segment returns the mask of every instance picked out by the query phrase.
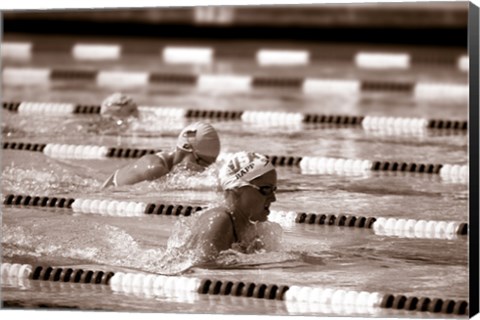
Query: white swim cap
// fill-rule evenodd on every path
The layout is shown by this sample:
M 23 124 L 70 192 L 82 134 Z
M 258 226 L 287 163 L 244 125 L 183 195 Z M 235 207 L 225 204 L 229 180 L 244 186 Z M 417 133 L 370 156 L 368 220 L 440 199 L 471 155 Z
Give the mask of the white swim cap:
M 137 105 L 130 96 L 124 94 L 119 92 L 113 94 L 108 97 L 102 102 L 100 111 L 101 115 L 106 116 L 121 117 L 138 116 L 138 110 Z
M 275 168 L 267 157 L 264 155 L 252 152 L 238 152 L 233 155 L 224 165 L 220 170 L 219 174 L 221 186 L 225 190 L 241 187 L 249 184 L 249 182 L 272 170 L 275 170 Z
M 189 152 L 194 151 L 199 155 L 201 155 L 215 158 L 216 159 L 220 151 L 220 142 L 219 137 L 215 129 L 209 124 L 200 122 L 196 122 L 185 127 L 180 134 L 177 141 L 177 147 L 182 150 Z

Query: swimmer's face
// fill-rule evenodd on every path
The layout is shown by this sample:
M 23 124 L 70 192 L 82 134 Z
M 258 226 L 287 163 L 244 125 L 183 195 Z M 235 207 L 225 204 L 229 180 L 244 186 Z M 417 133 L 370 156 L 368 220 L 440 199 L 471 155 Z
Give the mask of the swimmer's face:
M 241 188 L 241 194 L 239 204 L 245 212 L 249 212 L 250 220 L 254 222 L 263 222 L 267 220 L 270 212 L 270 204 L 276 201 L 275 192 L 277 184 L 277 175 L 275 170 L 271 170 L 263 175 L 249 182 L 256 187 L 246 186 Z
M 189 170 L 196 172 L 201 172 L 216 160 L 212 157 L 200 155 L 195 152 L 187 152 L 177 149 L 177 154 L 180 160 L 179 165 L 184 167 Z

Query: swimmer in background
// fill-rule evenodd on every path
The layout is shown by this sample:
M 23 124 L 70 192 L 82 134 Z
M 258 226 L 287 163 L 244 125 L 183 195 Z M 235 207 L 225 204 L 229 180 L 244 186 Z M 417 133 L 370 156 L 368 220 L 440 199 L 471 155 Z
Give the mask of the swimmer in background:
M 138 121 L 139 115 L 138 107 L 131 97 L 120 92 L 116 92 L 102 101 L 100 109 L 101 123 L 96 124 L 97 127 L 100 127 L 104 134 L 108 131 L 116 131 L 120 130 L 123 131 L 129 128 L 134 121 Z
M 201 122 L 196 122 L 185 127 L 181 132 L 178 137 L 175 150 L 168 152 L 161 152 L 154 154 L 148 154 L 129 164 L 117 170 L 107 178 L 101 187 L 129 185 L 144 181 L 149 181 L 157 179 L 167 174 L 175 167 L 182 166 L 191 171 L 201 171 L 216 161 L 220 151 L 220 142 L 219 137 L 215 129 L 209 124 Z
M 34 136 L 40 132 L 43 134 L 53 134 L 57 135 L 69 133 L 73 131 L 82 134 L 88 133 L 98 135 L 119 135 L 129 131 L 136 133 L 136 127 L 139 127 L 140 118 L 138 107 L 131 97 L 120 92 L 116 92 L 102 101 L 100 108 L 100 117 L 94 120 L 90 117 L 70 117 L 61 120 L 57 119 L 49 125 L 42 122 L 34 121 L 30 121 L 26 118 L 18 120 L 11 120 L 9 125 L 2 119 L 2 135 L 11 138 L 24 138 L 32 135 Z M 18 117 L 18 115 L 5 114 L 9 117 Z M 33 120 L 35 115 L 30 116 Z
M 138 117 L 138 107 L 132 98 L 120 92 L 118 92 L 111 95 L 104 100 L 101 105 L 100 113 L 102 117 L 111 119 L 115 120 L 119 119 L 123 119 L 127 117 Z
M 182 252 L 194 252 L 199 255 L 200 263 L 212 261 L 216 259 L 220 252 L 231 249 L 235 252 L 246 253 L 253 253 L 262 249 L 263 243 L 256 235 L 257 224 L 268 220 L 271 204 L 276 201 L 275 192 L 277 188 L 277 174 L 275 168 L 266 156 L 251 152 L 240 152 L 233 155 L 220 170 L 219 174 L 220 182 L 224 195 L 224 204 L 198 213 L 196 217 L 191 217 L 196 219 L 190 232 L 185 238 L 185 242 L 176 249 Z

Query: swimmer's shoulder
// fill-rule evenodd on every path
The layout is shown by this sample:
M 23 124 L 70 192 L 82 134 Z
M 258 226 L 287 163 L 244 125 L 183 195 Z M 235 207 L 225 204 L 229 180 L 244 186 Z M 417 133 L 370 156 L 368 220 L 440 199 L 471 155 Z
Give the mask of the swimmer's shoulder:
M 153 180 L 161 177 L 170 172 L 173 166 L 173 156 L 166 152 L 162 152 L 164 153 L 148 154 L 143 156 L 133 163 L 132 162 L 126 170 L 126 176 L 139 176 L 135 179 L 135 182 L 146 180 Z M 121 175 L 123 173 L 121 168 L 120 173 Z
M 214 223 L 221 223 L 229 219 L 227 210 L 225 207 L 219 206 L 215 206 L 217 207 L 212 207 L 200 212 L 202 213 L 199 215 L 201 216 L 203 220 L 211 220 L 213 224 Z
M 205 212 L 201 214 L 201 218 L 196 222 L 196 227 L 203 231 L 203 237 L 206 237 L 211 242 L 218 252 L 225 250 L 230 248 L 231 244 L 237 241 L 236 235 L 234 232 L 234 226 L 226 208 L 222 207 L 215 207 L 205 211 Z
M 170 152 L 162 151 L 148 156 L 155 157 L 159 161 L 167 168 L 170 170 L 171 170 L 173 166 L 174 152 Z

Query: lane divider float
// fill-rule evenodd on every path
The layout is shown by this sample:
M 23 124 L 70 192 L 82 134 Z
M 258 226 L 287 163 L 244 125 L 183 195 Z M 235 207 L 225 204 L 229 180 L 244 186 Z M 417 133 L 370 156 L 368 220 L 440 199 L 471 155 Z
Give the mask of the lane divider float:
M 432 221 L 408 219 L 387 218 L 383 218 L 378 218 L 372 226 L 374 233 L 378 235 L 395 236 L 405 238 L 446 238 L 448 239 L 453 238 L 457 235 L 468 235 L 468 224 L 464 222 L 450 221 L 451 222 L 443 221 Z
M 279 211 L 271 210 L 269 220 L 283 225 L 304 224 L 372 229 L 375 234 L 380 235 L 414 238 L 454 239 L 458 236 L 468 235 L 468 223 L 455 221 L 430 221 L 410 219 L 380 218 L 339 214 L 340 215 L 287 211 Z M 106 216 L 139 217 L 145 215 L 190 216 L 196 212 L 206 209 L 206 207 L 176 204 L 150 203 L 101 199 L 69 198 L 7 194 L 3 201 L 3 205 L 60 208 L 71 209 L 74 213 L 91 214 L 98 214 Z
M 10 277 L 17 278 L 24 278 L 32 280 L 50 281 L 57 282 L 86 283 L 93 284 L 108 285 L 114 274 L 113 272 L 107 272 L 96 270 L 85 270 L 81 268 L 76 269 L 72 268 L 66 268 L 46 266 L 33 266 L 26 264 L 18 264 L 2 263 L 1 270 L 2 278 L 6 278 Z
M 360 68 L 369 69 L 398 69 L 405 70 L 410 68 L 411 61 L 410 60 L 410 55 L 405 53 L 382 53 L 358 52 L 354 57 L 355 65 Z
M 285 300 L 292 302 L 300 302 L 324 305 L 328 305 L 332 307 L 333 311 L 336 309 L 356 307 L 360 310 L 365 310 L 365 308 L 374 308 L 391 309 L 422 312 L 453 314 L 466 314 L 468 307 L 468 302 L 464 300 L 457 300 L 422 297 L 388 294 L 383 294 L 378 292 L 354 291 L 339 289 L 324 288 L 301 286 L 291 286 L 285 294 Z
M 224 119 L 237 120 L 248 123 L 258 123 L 264 125 L 307 124 L 328 124 L 360 126 L 365 130 L 372 131 L 386 129 L 395 129 L 407 131 L 418 131 L 432 129 L 468 130 L 468 121 L 462 120 L 434 119 L 378 116 L 339 115 L 333 114 L 318 114 L 270 111 L 245 111 L 190 109 L 176 107 L 154 106 L 139 106 L 140 112 L 148 112 L 156 114 L 158 116 L 177 119 L 191 118 L 214 119 L 220 120 Z M 26 102 L 2 102 L 3 109 L 24 114 L 50 114 L 54 115 L 65 114 L 100 114 L 100 105 L 88 105 L 68 103 L 44 102 Z
M 272 66 L 305 66 L 310 64 L 311 62 L 310 52 L 306 50 L 289 50 L 267 49 L 259 49 L 255 55 L 255 59 L 258 65 L 271 67 Z
M 326 56 L 324 50 L 318 52 L 314 50 L 298 49 L 281 49 L 259 48 L 253 51 L 252 59 L 260 66 L 270 67 L 275 66 L 306 66 L 314 63 L 334 59 L 338 59 L 338 55 Z M 412 54 L 405 52 L 358 51 L 350 55 L 343 56 L 345 60 L 351 60 L 358 69 L 367 69 L 386 70 L 399 69 L 404 70 L 412 68 L 412 62 L 427 63 L 430 59 L 418 59 Z M 169 64 L 212 64 L 217 59 L 229 59 L 229 53 L 210 47 L 167 45 L 158 47 L 158 51 L 164 63 Z M 74 43 L 69 47 L 62 48 L 76 60 L 102 61 L 107 60 L 119 60 L 129 48 L 117 43 Z M 30 41 L 2 41 L 2 58 L 19 61 L 30 61 L 36 52 L 42 52 L 42 47 Z M 455 58 L 439 60 L 444 64 L 450 64 L 462 72 L 468 72 L 468 64 L 464 61 L 469 59 L 466 54 L 462 54 Z
M 279 89 L 284 90 L 289 89 L 299 91 L 307 95 L 330 94 L 357 94 L 373 92 L 396 93 L 410 94 L 416 99 L 422 100 L 426 99 L 456 100 L 467 100 L 469 96 L 469 89 L 468 84 L 452 83 L 440 83 L 419 81 L 377 80 L 324 79 L 281 76 L 264 76 L 213 74 L 199 74 L 129 71 L 80 69 L 52 68 L 31 68 L 5 67 L 2 72 L 3 85 L 21 86 L 28 85 L 47 85 L 52 81 L 92 81 L 101 87 L 121 89 L 138 87 L 159 84 L 182 85 L 189 87 L 196 88 L 200 91 L 231 92 L 249 92 L 256 89 Z M 335 86 L 336 90 L 324 90 Z
M 71 53 L 74 59 L 79 60 L 118 60 L 121 56 L 121 51 L 122 49 L 120 45 L 100 44 L 75 43 L 72 48 Z
M 37 143 L 13 142 L 3 142 L 3 149 L 32 151 L 37 152 L 41 152 L 50 157 L 64 159 L 96 159 L 119 158 L 138 158 L 148 154 L 154 154 L 162 151 L 159 149 L 140 149 L 134 148 L 112 147 L 89 145 L 81 145 L 61 144 L 49 143 L 45 144 Z
M 97 214 L 115 216 L 140 216 L 144 214 L 151 215 L 158 215 L 189 216 L 197 211 L 204 209 L 200 206 L 180 205 L 157 203 L 147 203 L 141 202 L 98 199 L 71 198 L 44 196 L 20 195 L 9 194 L 4 197 L 3 205 L 20 206 L 45 207 L 71 209 L 74 213 Z
M 325 157 L 302 157 L 299 163 L 299 165 L 303 174 L 332 174 L 355 173 L 361 174 L 368 171 L 385 172 L 399 172 L 410 173 L 437 174 L 442 178 L 450 181 L 467 183 L 469 178 L 469 170 L 468 165 L 448 164 L 419 163 L 411 162 L 389 161 L 352 159 L 348 159 Z
M 148 295 L 169 295 L 176 296 L 195 293 L 203 295 L 232 296 L 271 300 L 280 300 L 289 303 L 309 303 L 326 305 L 332 308 L 341 307 L 373 308 L 390 309 L 436 313 L 463 315 L 468 313 L 468 301 L 460 300 L 408 296 L 397 294 L 348 290 L 309 286 L 268 284 L 245 281 L 236 281 L 178 276 L 170 276 L 136 273 L 112 272 L 43 266 L 33 266 L 26 264 L 18 264 L 2 263 L 1 270 L 2 280 L 9 277 L 18 278 L 25 278 L 42 281 L 82 283 L 87 283 L 101 285 L 108 285 L 112 291 L 121 293 L 142 292 Z

